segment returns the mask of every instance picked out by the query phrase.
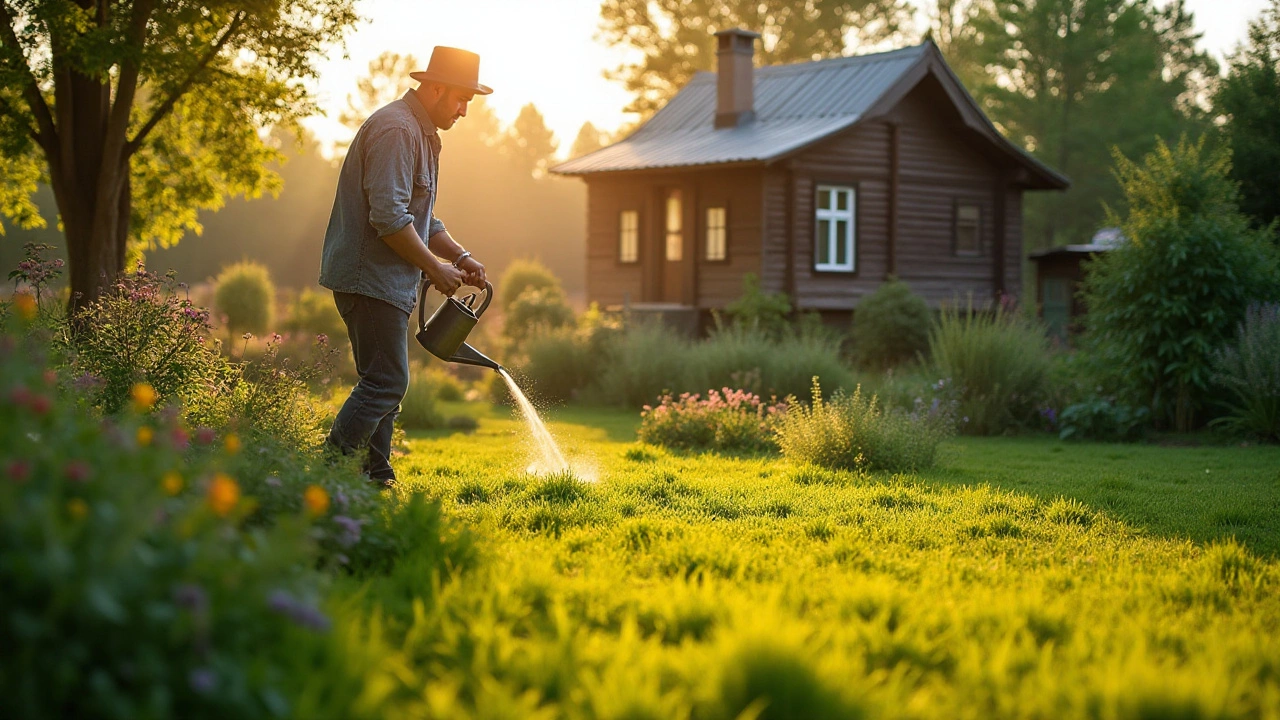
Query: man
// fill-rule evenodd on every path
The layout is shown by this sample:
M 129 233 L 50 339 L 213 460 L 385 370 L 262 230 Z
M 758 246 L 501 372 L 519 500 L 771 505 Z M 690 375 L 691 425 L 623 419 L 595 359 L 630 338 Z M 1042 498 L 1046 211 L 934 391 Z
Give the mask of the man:
M 359 380 L 337 415 L 326 444 L 345 455 L 365 451 L 364 469 L 372 482 L 388 488 L 396 479 L 389 461 L 393 427 L 409 382 L 408 327 L 421 276 L 444 295 L 452 295 L 463 283 L 482 287 L 486 279 L 484 266 L 452 238 L 441 221 L 433 216 L 441 145 L 438 134 L 466 115 L 467 105 L 475 94 L 486 95 L 493 91 L 478 82 L 479 55 L 455 48 L 434 47 L 427 71 L 410 73 L 420 86 L 372 114 L 356 133 L 340 172 L 335 201 L 325 237 L 319 283 L 334 292 L 335 302 L 347 327 Z

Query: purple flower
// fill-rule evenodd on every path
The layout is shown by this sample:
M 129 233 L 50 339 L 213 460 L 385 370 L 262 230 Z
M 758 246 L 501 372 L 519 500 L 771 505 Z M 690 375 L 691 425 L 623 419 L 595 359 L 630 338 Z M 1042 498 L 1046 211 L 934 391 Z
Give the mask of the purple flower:
M 334 523 L 340 527 L 342 531 L 337 538 L 338 543 L 344 548 L 348 548 L 359 542 L 361 535 L 361 521 L 349 517 L 344 515 L 337 515 L 332 518 Z
M 217 677 L 214 671 L 209 668 L 197 668 L 190 671 L 188 677 L 189 685 L 195 692 L 205 695 L 211 694 L 216 689 L 217 681 Z
M 299 626 L 318 631 L 326 631 L 330 626 L 329 619 L 317 609 L 299 601 L 286 591 L 282 590 L 276 590 L 269 594 L 267 602 L 269 608 L 273 611 L 283 615 Z

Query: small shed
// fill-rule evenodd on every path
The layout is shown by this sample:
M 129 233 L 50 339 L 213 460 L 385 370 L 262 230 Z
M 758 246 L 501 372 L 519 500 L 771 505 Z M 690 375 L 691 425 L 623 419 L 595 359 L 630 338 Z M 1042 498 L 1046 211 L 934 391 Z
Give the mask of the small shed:
M 848 317 L 860 301 L 893 274 L 935 306 L 957 297 L 987 298 L 1020 290 L 1023 255 L 1022 198 L 1025 191 L 1066 189 L 1068 180 L 1003 137 L 987 118 L 931 42 L 882 53 L 760 68 L 753 67 L 754 33 L 736 29 L 716 32 L 718 72 L 700 72 L 662 109 L 624 140 L 552 168 L 552 173 L 582 177 L 587 184 L 587 295 L 603 306 L 648 304 L 701 316 L 738 298 L 747 272 L 759 276 L 764 292 L 786 292 L 798 309 Z
M 1036 268 L 1036 282 L 1037 302 L 1040 316 L 1045 323 L 1049 335 L 1066 344 L 1080 329 L 1080 323 L 1085 313 L 1085 307 L 1078 293 L 1084 277 L 1084 263 L 1098 254 L 1113 249 L 1124 240 L 1118 228 L 1106 228 L 1097 232 L 1088 244 L 1067 245 L 1031 253 L 1029 256 Z

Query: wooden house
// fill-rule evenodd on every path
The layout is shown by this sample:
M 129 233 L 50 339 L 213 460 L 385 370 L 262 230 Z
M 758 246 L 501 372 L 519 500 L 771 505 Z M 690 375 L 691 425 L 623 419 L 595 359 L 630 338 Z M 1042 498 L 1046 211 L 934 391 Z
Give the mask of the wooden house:
M 752 58 L 755 33 L 735 29 L 717 33 L 718 72 L 700 72 L 665 106 L 626 139 L 552 168 L 553 173 L 582 177 L 587 184 L 587 296 L 605 306 L 682 308 L 696 314 L 723 307 L 741 295 L 745 273 L 757 274 L 765 291 L 786 292 L 797 308 L 846 315 L 891 274 L 900 277 L 932 305 L 971 294 L 979 299 L 1021 291 L 1023 191 L 1067 188 L 1068 180 L 1003 137 L 985 116 L 931 42 L 889 52 L 754 69 Z

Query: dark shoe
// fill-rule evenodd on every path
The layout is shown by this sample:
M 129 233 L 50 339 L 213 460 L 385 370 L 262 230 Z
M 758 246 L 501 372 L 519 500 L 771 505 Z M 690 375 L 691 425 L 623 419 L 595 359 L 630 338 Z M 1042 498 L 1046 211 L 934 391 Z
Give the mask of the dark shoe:
M 368 482 L 372 485 L 381 489 L 390 489 L 396 485 L 396 479 L 394 475 L 389 476 L 379 477 L 368 477 Z

